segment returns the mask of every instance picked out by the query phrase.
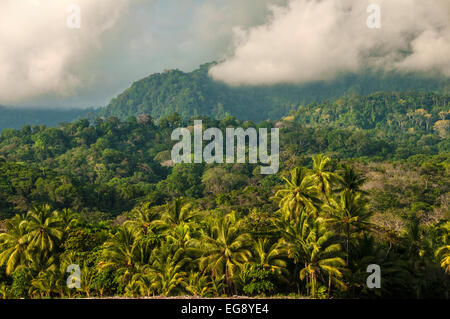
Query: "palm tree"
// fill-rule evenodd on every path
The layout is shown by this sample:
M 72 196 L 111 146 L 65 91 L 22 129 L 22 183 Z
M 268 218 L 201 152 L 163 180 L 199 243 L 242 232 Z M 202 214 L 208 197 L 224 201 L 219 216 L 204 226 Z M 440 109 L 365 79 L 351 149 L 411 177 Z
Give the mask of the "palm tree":
M 441 267 L 444 268 L 445 272 L 449 274 L 450 274 L 450 245 L 446 245 L 441 247 L 436 251 L 435 255 L 438 256 L 442 255 L 441 263 Z
M 21 215 L 17 215 L 13 218 L 5 222 L 7 232 L 0 234 L 0 265 L 6 265 L 6 274 L 9 275 L 20 265 L 24 265 L 28 257 L 28 247 L 27 224 L 25 217 Z
M 154 273 L 150 272 L 150 267 L 147 265 L 142 267 L 141 271 L 137 272 L 133 277 L 129 284 L 127 286 L 128 292 L 134 295 L 139 294 L 140 296 L 144 296 L 149 297 L 155 294 L 156 289 L 154 284 L 155 282 L 155 278 Z
M 364 233 L 362 237 L 352 249 L 352 260 L 349 265 L 348 280 L 351 284 L 351 295 L 356 296 L 364 296 L 362 294 L 373 295 L 374 291 L 368 288 L 365 284 L 368 275 L 366 271 L 368 265 L 373 264 L 381 265 L 382 270 L 382 280 L 381 289 L 377 289 L 377 293 L 382 292 L 383 296 L 395 296 L 397 291 L 411 290 L 411 280 L 414 276 L 411 273 L 407 262 L 403 260 L 394 254 L 388 252 L 388 246 L 381 242 L 370 234 Z
M 166 241 L 172 244 L 174 244 L 178 247 L 183 249 L 187 249 L 189 245 L 192 241 L 192 228 L 191 224 L 181 223 L 173 228 L 168 230 L 166 236 Z
M 43 207 L 35 208 L 27 213 L 28 227 L 28 232 L 30 249 L 37 249 L 44 253 L 50 252 L 54 249 L 56 242 L 62 238 L 63 234 L 61 227 L 61 223 L 58 219 L 57 212 L 51 210 L 50 205 L 44 205 Z
M 311 217 L 306 217 L 298 221 L 295 226 L 288 226 L 286 233 L 284 235 L 289 257 L 293 258 L 295 263 L 301 265 L 299 276 L 300 280 L 306 279 L 308 289 L 310 286 L 313 299 L 316 295 L 317 285 L 318 278 L 324 282 L 328 280 L 328 291 L 330 291 L 332 282 L 344 289 L 346 287 L 340 279 L 343 276 L 342 269 L 346 262 L 339 256 L 341 248 L 339 244 L 333 243 L 334 233 L 328 230 L 322 218 L 318 218 L 313 221 Z
M 366 179 L 361 175 L 356 172 L 353 167 L 346 165 L 345 164 L 341 173 L 338 177 L 338 180 L 341 185 L 341 188 L 337 189 L 337 191 L 341 191 L 346 190 L 353 192 L 360 192 L 364 194 L 367 192 L 362 191 L 361 188 L 364 183 L 365 183 Z
M 57 276 L 54 269 L 50 269 L 45 271 L 41 271 L 36 278 L 32 279 L 31 284 L 31 288 L 30 295 L 34 295 L 38 294 L 41 296 L 50 297 L 51 293 L 55 291 L 55 277 Z
M 293 218 L 300 215 L 305 211 L 308 210 L 312 212 L 316 212 L 321 203 L 320 196 L 315 182 L 315 178 L 310 174 L 307 169 L 302 167 L 303 168 L 296 168 L 291 171 L 291 176 L 290 180 L 283 178 L 286 182 L 286 187 L 277 191 L 274 198 L 279 200 L 279 206 L 284 215 L 285 218 Z
M 176 199 L 171 203 L 166 205 L 166 209 L 162 215 L 162 225 L 169 227 L 173 227 L 181 224 L 182 223 L 190 223 L 195 216 L 195 214 L 192 210 L 192 204 L 188 203 L 182 197 Z
M 155 248 L 152 253 L 150 271 L 153 275 L 154 280 L 152 285 L 158 293 L 164 296 L 168 296 L 179 289 L 184 285 L 186 274 L 182 269 L 183 266 L 187 260 L 183 257 L 184 250 L 168 243 L 164 243 L 159 247 Z
M 446 273 L 450 274 L 450 244 L 448 243 L 448 239 L 450 235 L 450 222 L 446 222 L 441 228 L 444 232 L 442 236 L 442 241 L 444 245 L 437 249 L 435 253 L 435 256 L 441 258 L 440 262 L 441 266 L 445 271 Z
M 33 273 L 38 273 L 44 271 L 52 270 L 56 270 L 57 260 L 57 259 L 56 255 L 47 255 L 36 249 L 32 249 L 34 250 L 29 251 L 27 255 L 28 261 L 26 264 L 28 269 L 29 270 Z
M 203 255 L 200 260 L 200 268 L 205 271 L 209 272 L 216 278 L 225 275 L 225 281 L 230 290 L 232 286 L 232 281 L 235 274 L 242 267 L 244 263 L 248 262 L 252 254 L 248 248 L 251 241 L 250 235 L 244 232 L 240 224 L 237 220 L 236 213 L 234 212 L 222 218 L 218 218 L 214 220 L 212 225 L 207 225 L 206 229 L 203 233 L 200 241 L 201 247 L 204 251 Z
M 326 221 L 330 224 L 337 226 L 339 230 L 344 232 L 346 240 L 346 261 L 348 266 L 349 252 L 349 246 L 351 234 L 354 232 L 358 232 L 369 229 L 373 227 L 372 223 L 369 222 L 372 215 L 371 211 L 369 211 L 366 200 L 362 197 L 360 193 L 355 193 L 345 189 L 341 194 L 338 201 L 331 200 L 330 206 L 323 207 L 328 214 Z
M 215 292 L 211 279 L 207 276 L 199 272 L 191 271 L 189 274 L 185 284 L 185 288 L 187 292 L 196 297 L 204 297 L 208 295 L 214 294 Z
M 9 296 L 9 290 L 7 285 L 5 284 L 1 284 L 0 287 L 0 299 L 7 299 Z
M 95 274 L 94 270 L 85 265 L 81 270 L 81 288 L 87 296 L 88 297 L 90 297 L 91 289 Z
M 287 255 L 287 251 L 280 242 L 276 242 L 272 244 L 270 240 L 266 238 L 260 238 L 254 243 L 255 262 L 259 265 L 274 272 L 281 273 L 286 271 L 286 267 L 287 263 L 283 258 Z
M 139 252 L 143 252 L 142 247 L 137 239 L 135 230 L 130 225 L 123 225 L 114 236 L 112 239 L 106 242 L 103 252 L 103 256 L 107 262 L 102 263 L 100 267 L 107 268 L 112 267 L 118 271 L 122 276 L 122 280 L 125 281 L 135 273 L 137 265 L 141 260 Z
M 77 216 L 71 209 L 68 209 L 64 208 L 61 212 L 57 212 L 56 216 L 61 223 L 62 229 L 66 232 L 70 230 L 78 221 Z
M 146 290 L 145 289 L 145 288 L 140 280 L 140 278 L 136 279 L 135 276 L 139 274 L 136 274 L 125 287 L 125 294 L 126 296 L 135 297 L 144 296 Z
M 33 273 L 39 274 L 31 281 L 32 288 L 31 288 L 30 294 L 37 294 L 49 297 L 53 294 L 59 294 L 60 297 L 64 297 L 67 290 L 66 277 L 66 268 L 62 264 L 58 264 L 55 256 L 48 257 L 42 254 L 34 256 L 29 270 Z
M 125 224 L 130 224 L 138 231 L 145 236 L 151 233 L 160 220 L 160 214 L 155 210 L 150 207 L 151 203 L 146 203 L 142 205 L 133 209 L 132 212 L 134 219 L 125 222 Z
M 313 176 L 317 179 L 318 187 L 324 196 L 329 204 L 329 195 L 331 194 L 333 181 L 334 182 L 338 180 L 337 174 L 328 170 L 329 165 L 330 167 L 331 159 L 328 157 L 320 154 L 313 157 L 313 170 L 312 168 Z

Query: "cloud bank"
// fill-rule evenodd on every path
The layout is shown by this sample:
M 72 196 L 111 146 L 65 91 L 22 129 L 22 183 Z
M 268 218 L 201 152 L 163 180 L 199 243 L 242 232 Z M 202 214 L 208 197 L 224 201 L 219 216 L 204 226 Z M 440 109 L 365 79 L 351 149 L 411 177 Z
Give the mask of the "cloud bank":
M 231 84 L 303 83 L 331 79 L 342 73 L 359 71 L 367 66 L 389 70 L 434 72 L 449 76 L 449 38 L 450 2 L 446 0 L 424 1 L 420 0 L 157 0 L 1 0 L 0 5 L 0 104 L 9 105 L 59 107 L 85 107 L 105 105 L 114 96 L 129 87 L 131 83 L 152 73 L 174 68 L 191 71 L 203 63 L 213 61 L 224 61 L 210 71 L 213 78 Z M 382 29 L 369 29 L 366 25 L 368 14 L 366 10 L 369 3 L 381 4 Z M 67 7 L 73 3 L 81 7 L 81 29 L 67 29 Z
M 69 107 L 84 107 L 105 105 L 111 98 L 125 89 L 133 82 L 154 72 L 160 72 L 165 69 L 178 68 L 189 71 L 204 63 L 223 58 L 233 40 L 233 28 L 239 26 L 245 28 L 263 24 L 269 12 L 268 5 L 285 5 L 288 0 L 90 0 L 1 0 L 0 5 L 0 104 L 11 104 L 24 106 Z M 73 3 L 81 7 L 81 29 L 70 30 L 66 27 L 67 7 Z
M 77 0 L 76 4 L 82 7 L 81 24 L 81 29 L 71 29 L 67 27 L 68 7 L 75 1 L 65 0 L 2 0 L 0 6 L 0 104 L 13 103 L 25 99 L 52 93 L 64 96 L 70 95 L 79 87 L 86 84 L 92 79 L 88 76 L 80 77 L 81 68 L 80 63 L 88 58 L 99 49 L 102 37 L 115 26 L 120 16 L 128 6 L 130 0 L 114 0 L 114 5 L 108 0 Z
M 265 24 L 246 29 L 240 28 L 234 31 L 232 54 L 222 62 L 210 70 L 210 75 L 215 79 L 233 85 L 262 85 L 280 83 L 303 83 L 333 79 L 342 73 L 355 72 L 368 68 L 406 72 L 425 72 L 450 76 L 450 2 L 446 0 L 425 1 L 421 0 L 373 0 L 369 1 L 355 0 L 290 0 L 287 6 L 270 6 L 271 13 Z M 381 9 L 381 28 L 368 28 L 366 21 L 370 15 L 367 11 L 369 4 L 378 4 Z

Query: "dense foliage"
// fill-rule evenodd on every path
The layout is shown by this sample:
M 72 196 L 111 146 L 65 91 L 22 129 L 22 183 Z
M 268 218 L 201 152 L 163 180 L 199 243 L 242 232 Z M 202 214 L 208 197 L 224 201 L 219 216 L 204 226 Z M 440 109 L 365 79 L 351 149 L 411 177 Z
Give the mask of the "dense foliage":
M 157 121 L 144 114 L 124 121 L 111 117 L 94 121 L 82 120 L 53 127 L 38 126 L 4 130 L 0 137 L 0 297 L 110 296 L 115 295 L 139 296 L 170 295 L 221 296 L 237 294 L 250 295 L 297 295 L 317 298 L 336 297 L 358 297 L 447 298 L 450 290 L 449 235 L 450 164 L 448 95 L 413 93 L 380 93 L 300 106 L 282 121 L 254 123 L 227 116 L 219 119 L 201 118 L 206 127 L 280 127 L 280 173 L 273 175 L 261 175 L 257 164 L 173 164 L 170 159 L 171 141 L 170 136 L 174 128 L 191 126 L 193 122 L 173 113 Z M 382 289 L 368 289 L 366 284 L 368 264 L 379 264 L 382 271 Z M 81 272 L 81 289 L 67 288 L 67 266 L 79 264 Z
M 393 231 L 371 221 L 372 213 L 361 187 L 360 176 L 347 166 L 341 175 L 330 169 L 331 158 L 319 155 L 314 158 L 313 168 L 298 167 L 294 169 L 273 197 L 279 208 L 267 215 L 257 208 L 247 215 L 219 209 L 203 210 L 195 202 L 179 198 L 163 206 L 152 206 L 151 202 L 142 203 L 126 214 L 126 221 L 116 224 L 85 222 L 70 210 L 52 211 L 48 205 L 34 208 L 25 215 L 17 215 L 5 222 L 5 233 L 0 235 L 0 262 L 5 270 L 0 291 L 4 297 L 96 296 L 115 295 L 138 296 L 173 295 L 218 296 L 237 294 L 257 295 L 296 294 L 315 298 L 336 297 L 400 297 L 419 298 L 428 297 L 447 298 L 450 281 L 448 275 L 448 237 L 450 224 L 443 219 L 424 226 L 421 215 L 413 211 L 406 219 L 406 227 L 400 231 Z M 379 264 L 383 270 L 381 290 L 370 290 L 365 286 L 366 268 L 370 264 Z M 80 274 L 70 279 L 80 282 L 78 290 L 67 287 L 67 267 L 74 264 L 79 265 Z
M 406 75 L 378 73 L 368 70 L 358 75 L 347 75 L 333 81 L 323 83 L 321 82 L 304 85 L 247 86 L 231 87 L 213 80 L 208 74 L 209 69 L 214 63 L 201 65 L 199 69 L 186 73 L 179 70 L 168 70 L 162 73 L 153 74 L 135 83 L 111 101 L 106 107 L 92 113 L 91 117 L 101 116 L 105 117 L 112 116 L 125 120 L 130 116 L 146 113 L 157 119 L 164 117 L 176 112 L 185 118 L 202 115 L 218 118 L 230 115 L 243 120 L 263 121 L 269 119 L 273 120 L 278 119 L 292 110 L 296 110 L 299 105 L 347 95 L 352 96 L 359 94 L 364 95 L 380 91 L 393 91 L 416 90 L 448 92 L 450 85 L 448 78 L 436 79 L 416 77 L 410 74 Z

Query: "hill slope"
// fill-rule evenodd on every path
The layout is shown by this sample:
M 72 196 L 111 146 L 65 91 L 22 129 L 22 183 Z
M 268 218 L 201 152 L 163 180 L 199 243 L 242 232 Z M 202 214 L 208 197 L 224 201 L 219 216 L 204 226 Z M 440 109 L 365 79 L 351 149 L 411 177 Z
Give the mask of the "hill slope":
M 412 75 L 378 74 L 368 72 L 364 74 L 343 76 L 333 82 L 311 84 L 302 86 L 294 85 L 285 85 L 250 87 L 230 87 L 224 84 L 213 81 L 208 75 L 208 70 L 214 63 L 201 65 L 199 69 L 189 73 L 178 70 L 172 70 L 154 74 L 134 83 L 121 94 L 112 100 L 108 105 L 91 115 L 95 116 L 113 116 L 123 119 L 143 113 L 150 114 L 154 119 L 159 119 L 175 112 L 186 118 L 199 115 L 220 118 L 228 114 L 235 116 L 240 119 L 258 121 L 279 119 L 302 104 L 307 104 L 315 101 L 319 102 L 327 99 L 358 94 L 364 95 L 379 91 L 401 91 L 412 90 L 435 91 L 444 91 L 448 88 L 450 83 L 449 79 L 440 80 L 419 78 Z

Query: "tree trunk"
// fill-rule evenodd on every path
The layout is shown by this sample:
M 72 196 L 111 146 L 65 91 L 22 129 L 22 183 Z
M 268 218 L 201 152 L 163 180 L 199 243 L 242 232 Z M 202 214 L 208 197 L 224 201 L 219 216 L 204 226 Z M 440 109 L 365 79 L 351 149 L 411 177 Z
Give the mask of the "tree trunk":
M 328 298 L 330 297 L 331 285 L 331 274 L 329 271 L 328 289 Z
M 347 268 L 349 264 L 349 245 L 350 235 L 350 231 L 349 226 L 347 226 L 346 243 L 346 264 Z

